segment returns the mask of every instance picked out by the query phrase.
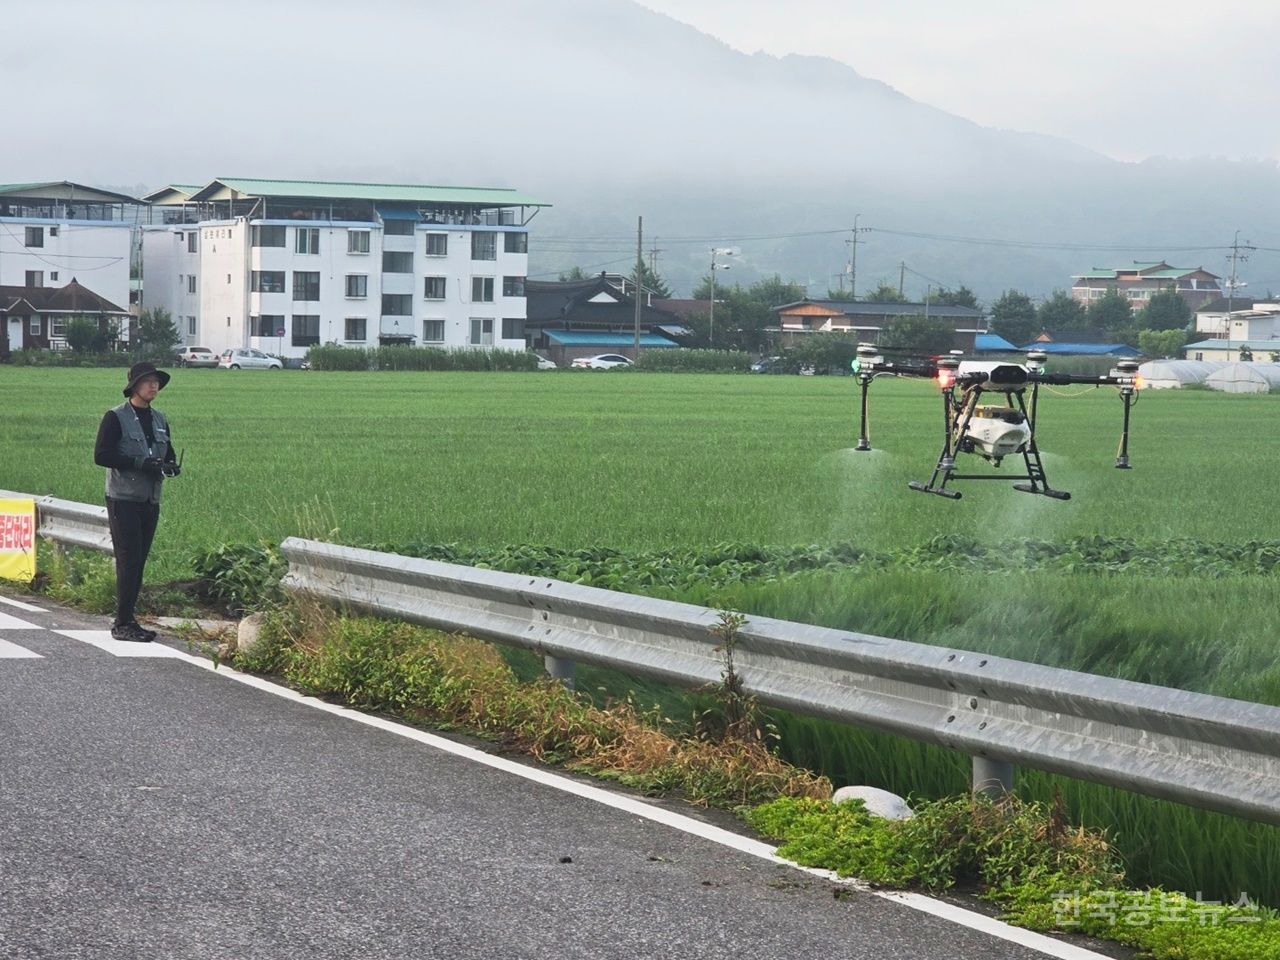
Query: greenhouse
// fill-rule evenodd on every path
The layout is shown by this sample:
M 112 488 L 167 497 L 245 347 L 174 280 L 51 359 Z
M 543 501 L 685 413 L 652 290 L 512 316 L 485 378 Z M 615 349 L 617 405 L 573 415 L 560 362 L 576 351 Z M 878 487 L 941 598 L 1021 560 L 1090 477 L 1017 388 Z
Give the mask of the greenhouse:
M 1138 371 L 1143 380 L 1143 389 L 1177 389 L 1188 385 L 1204 383 L 1211 374 L 1220 368 L 1231 365 L 1224 361 L 1170 360 L 1155 360 L 1141 364 Z
M 1265 393 L 1275 389 L 1280 389 L 1280 364 L 1274 363 L 1246 362 L 1218 364 L 1219 368 L 1211 373 L 1204 383 L 1211 389 L 1232 393 Z

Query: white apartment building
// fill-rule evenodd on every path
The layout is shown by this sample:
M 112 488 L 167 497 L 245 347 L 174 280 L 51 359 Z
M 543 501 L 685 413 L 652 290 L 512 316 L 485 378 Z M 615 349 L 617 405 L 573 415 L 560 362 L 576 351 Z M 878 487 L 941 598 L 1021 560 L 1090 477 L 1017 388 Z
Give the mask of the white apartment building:
M 0 287 L 61 288 L 74 280 L 110 304 L 127 311 L 130 303 L 130 265 L 133 232 L 138 219 L 138 201 L 128 196 L 65 181 L 13 184 L 0 184 Z M 10 329 L 4 333 L 12 350 L 30 346 L 57 346 L 62 340 L 53 320 L 42 331 Z
M 143 227 L 144 306 L 169 309 L 185 341 L 218 351 L 247 345 L 283 357 L 301 358 L 312 345 L 331 343 L 359 347 L 393 343 L 426 346 L 525 349 L 525 283 L 528 267 L 528 223 L 543 204 L 510 190 L 379 184 L 221 179 L 198 189 L 170 187 L 149 196 L 155 218 L 172 221 Z

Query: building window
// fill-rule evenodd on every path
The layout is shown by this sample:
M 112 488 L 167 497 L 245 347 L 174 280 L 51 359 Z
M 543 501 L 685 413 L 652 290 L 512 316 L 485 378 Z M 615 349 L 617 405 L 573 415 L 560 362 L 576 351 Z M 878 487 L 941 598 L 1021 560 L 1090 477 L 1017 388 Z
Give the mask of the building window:
M 503 297 L 525 297 L 525 277 L 503 277 Z
M 346 275 L 346 289 L 345 296 L 348 298 L 367 298 L 367 275 L 358 274 L 356 275 Z
M 383 273 L 413 273 L 413 254 L 409 252 L 403 252 L 383 251 Z
M 30 335 L 34 337 L 40 337 L 42 330 L 42 323 L 39 317 L 31 317 L 28 321 L 28 330 Z
M 446 277 L 440 276 L 429 276 L 424 279 L 424 298 L 430 300 L 441 300 L 445 299 L 446 293 Z
M 319 228 L 296 228 L 295 247 L 295 254 L 314 255 L 319 254 Z
M 51 282 L 57 282 L 59 279 L 59 271 L 51 271 L 49 274 L 49 278 Z
M 197 279 L 196 275 L 187 275 L 187 293 L 194 295 L 197 291 Z
M 496 233 L 489 231 L 473 231 L 471 237 L 471 260 L 496 260 Z
M 188 316 L 187 319 L 188 335 L 194 337 L 197 333 L 197 318 L 194 316 Z
M 493 302 L 494 298 L 494 277 L 472 277 L 472 302 Z
M 266 293 L 285 293 L 285 271 L 251 271 L 251 292 Z
M 282 248 L 286 246 L 286 228 L 282 225 L 267 225 L 252 225 L 251 230 L 251 247 L 275 247 Z
M 370 231 L 366 230 L 348 230 L 348 253 L 353 254 L 368 254 L 370 251 Z
M 524 330 L 524 319 L 520 318 L 504 318 L 502 321 L 502 338 L 508 340 L 523 340 L 525 335 Z
M 442 257 L 447 255 L 448 249 L 448 235 L 444 233 L 426 233 L 426 255 Z
M 59 226 L 50 226 L 48 229 L 49 235 L 51 238 L 59 236 Z
M 320 301 L 320 276 L 319 272 L 294 271 L 293 276 L 293 301 Z
M 319 344 L 319 315 L 292 315 L 292 346 L 310 346 Z
M 348 317 L 345 321 L 345 339 L 348 341 L 366 341 L 367 319 L 363 318 Z
M 39 227 L 27 226 L 25 229 L 25 236 L 24 243 L 26 247 L 44 247 L 44 227 Z
M 190 253 L 194 253 L 198 252 L 198 233 L 195 231 L 191 231 L 186 234 L 187 250 Z
M 508 232 L 504 234 L 504 252 L 515 254 L 526 254 L 528 237 L 527 233 L 521 232 Z
M 382 294 L 382 316 L 409 316 L 412 312 L 412 295 Z
M 282 337 L 284 333 L 284 315 L 250 316 L 250 337 Z
M 43 271 L 25 271 L 25 281 L 24 285 L 29 288 L 34 287 L 42 287 L 44 284 L 44 276 Z
M 470 324 L 471 328 L 471 336 L 469 342 L 473 345 L 491 346 L 493 342 L 493 318 L 471 318 Z
M 388 236 L 412 236 L 416 225 L 414 220 L 394 219 L 384 220 L 384 234 Z
M 424 342 L 444 342 L 445 321 L 442 319 L 429 319 L 424 321 L 424 328 L 423 338 Z
M 1201 352 L 1197 352 L 1195 355 L 1195 360 L 1199 361 L 1203 361 L 1205 355 Z
M 66 320 L 63 318 L 52 318 L 50 336 L 52 338 L 65 338 L 65 330 Z

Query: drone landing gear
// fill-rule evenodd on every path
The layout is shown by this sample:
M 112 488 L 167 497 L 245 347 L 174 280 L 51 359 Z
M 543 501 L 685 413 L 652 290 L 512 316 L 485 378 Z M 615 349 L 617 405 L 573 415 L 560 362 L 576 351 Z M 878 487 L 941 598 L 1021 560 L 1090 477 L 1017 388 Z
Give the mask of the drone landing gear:
M 933 494 L 955 500 L 961 499 L 962 495 L 960 491 L 948 490 L 943 487 L 935 487 L 915 481 L 909 481 L 908 487 L 915 491 Z
M 927 484 L 916 481 L 909 481 L 909 489 L 957 500 L 961 498 L 961 492 L 946 489 L 950 480 L 1007 480 L 1012 478 L 991 474 L 960 474 L 955 472 L 957 453 L 974 453 L 973 442 L 967 439 L 967 428 L 974 414 L 981 390 L 971 389 L 966 391 L 958 404 L 950 392 L 944 392 L 944 445 L 931 479 Z M 1006 391 L 1006 400 L 1010 406 L 1016 405 L 1031 426 L 1031 435 L 1021 450 L 1025 471 L 1020 477 L 1028 482 L 1012 484 L 1015 490 L 1064 501 L 1072 498 L 1069 492 L 1051 488 L 1048 483 L 1040 453 L 1036 445 L 1034 429 L 1037 388 L 1033 388 L 1031 411 L 1028 411 L 1021 391 Z
M 1071 500 L 1071 494 L 1066 491 L 1056 490 L 1045 487 L 1040 487 L 1032 483 L 1025 484 L 1014 484 L 1013 489 L 1023 492 L 1050 497 L 1059 500 Z

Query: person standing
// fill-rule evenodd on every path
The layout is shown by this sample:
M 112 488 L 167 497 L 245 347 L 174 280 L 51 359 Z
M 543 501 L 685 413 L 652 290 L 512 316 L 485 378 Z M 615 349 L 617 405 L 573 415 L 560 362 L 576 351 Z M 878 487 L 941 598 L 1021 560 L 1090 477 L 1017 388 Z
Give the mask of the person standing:
M 106 412 L 98 429 L 93 461 L 106 469 L 105 498 L 116 566 L 116 612 L 110 635 L 116 640 L 149 643 L 157 634 L 140 626 L 135 619 L 135 605 L 142 585 L 144 567 L 158 523 L 163 478 L 179 475 L 167 419 L 151 405 L 160 390 L 168 384 L 171 376 L 148 362 L 140 362 L 129 370 L 124 403 Z

